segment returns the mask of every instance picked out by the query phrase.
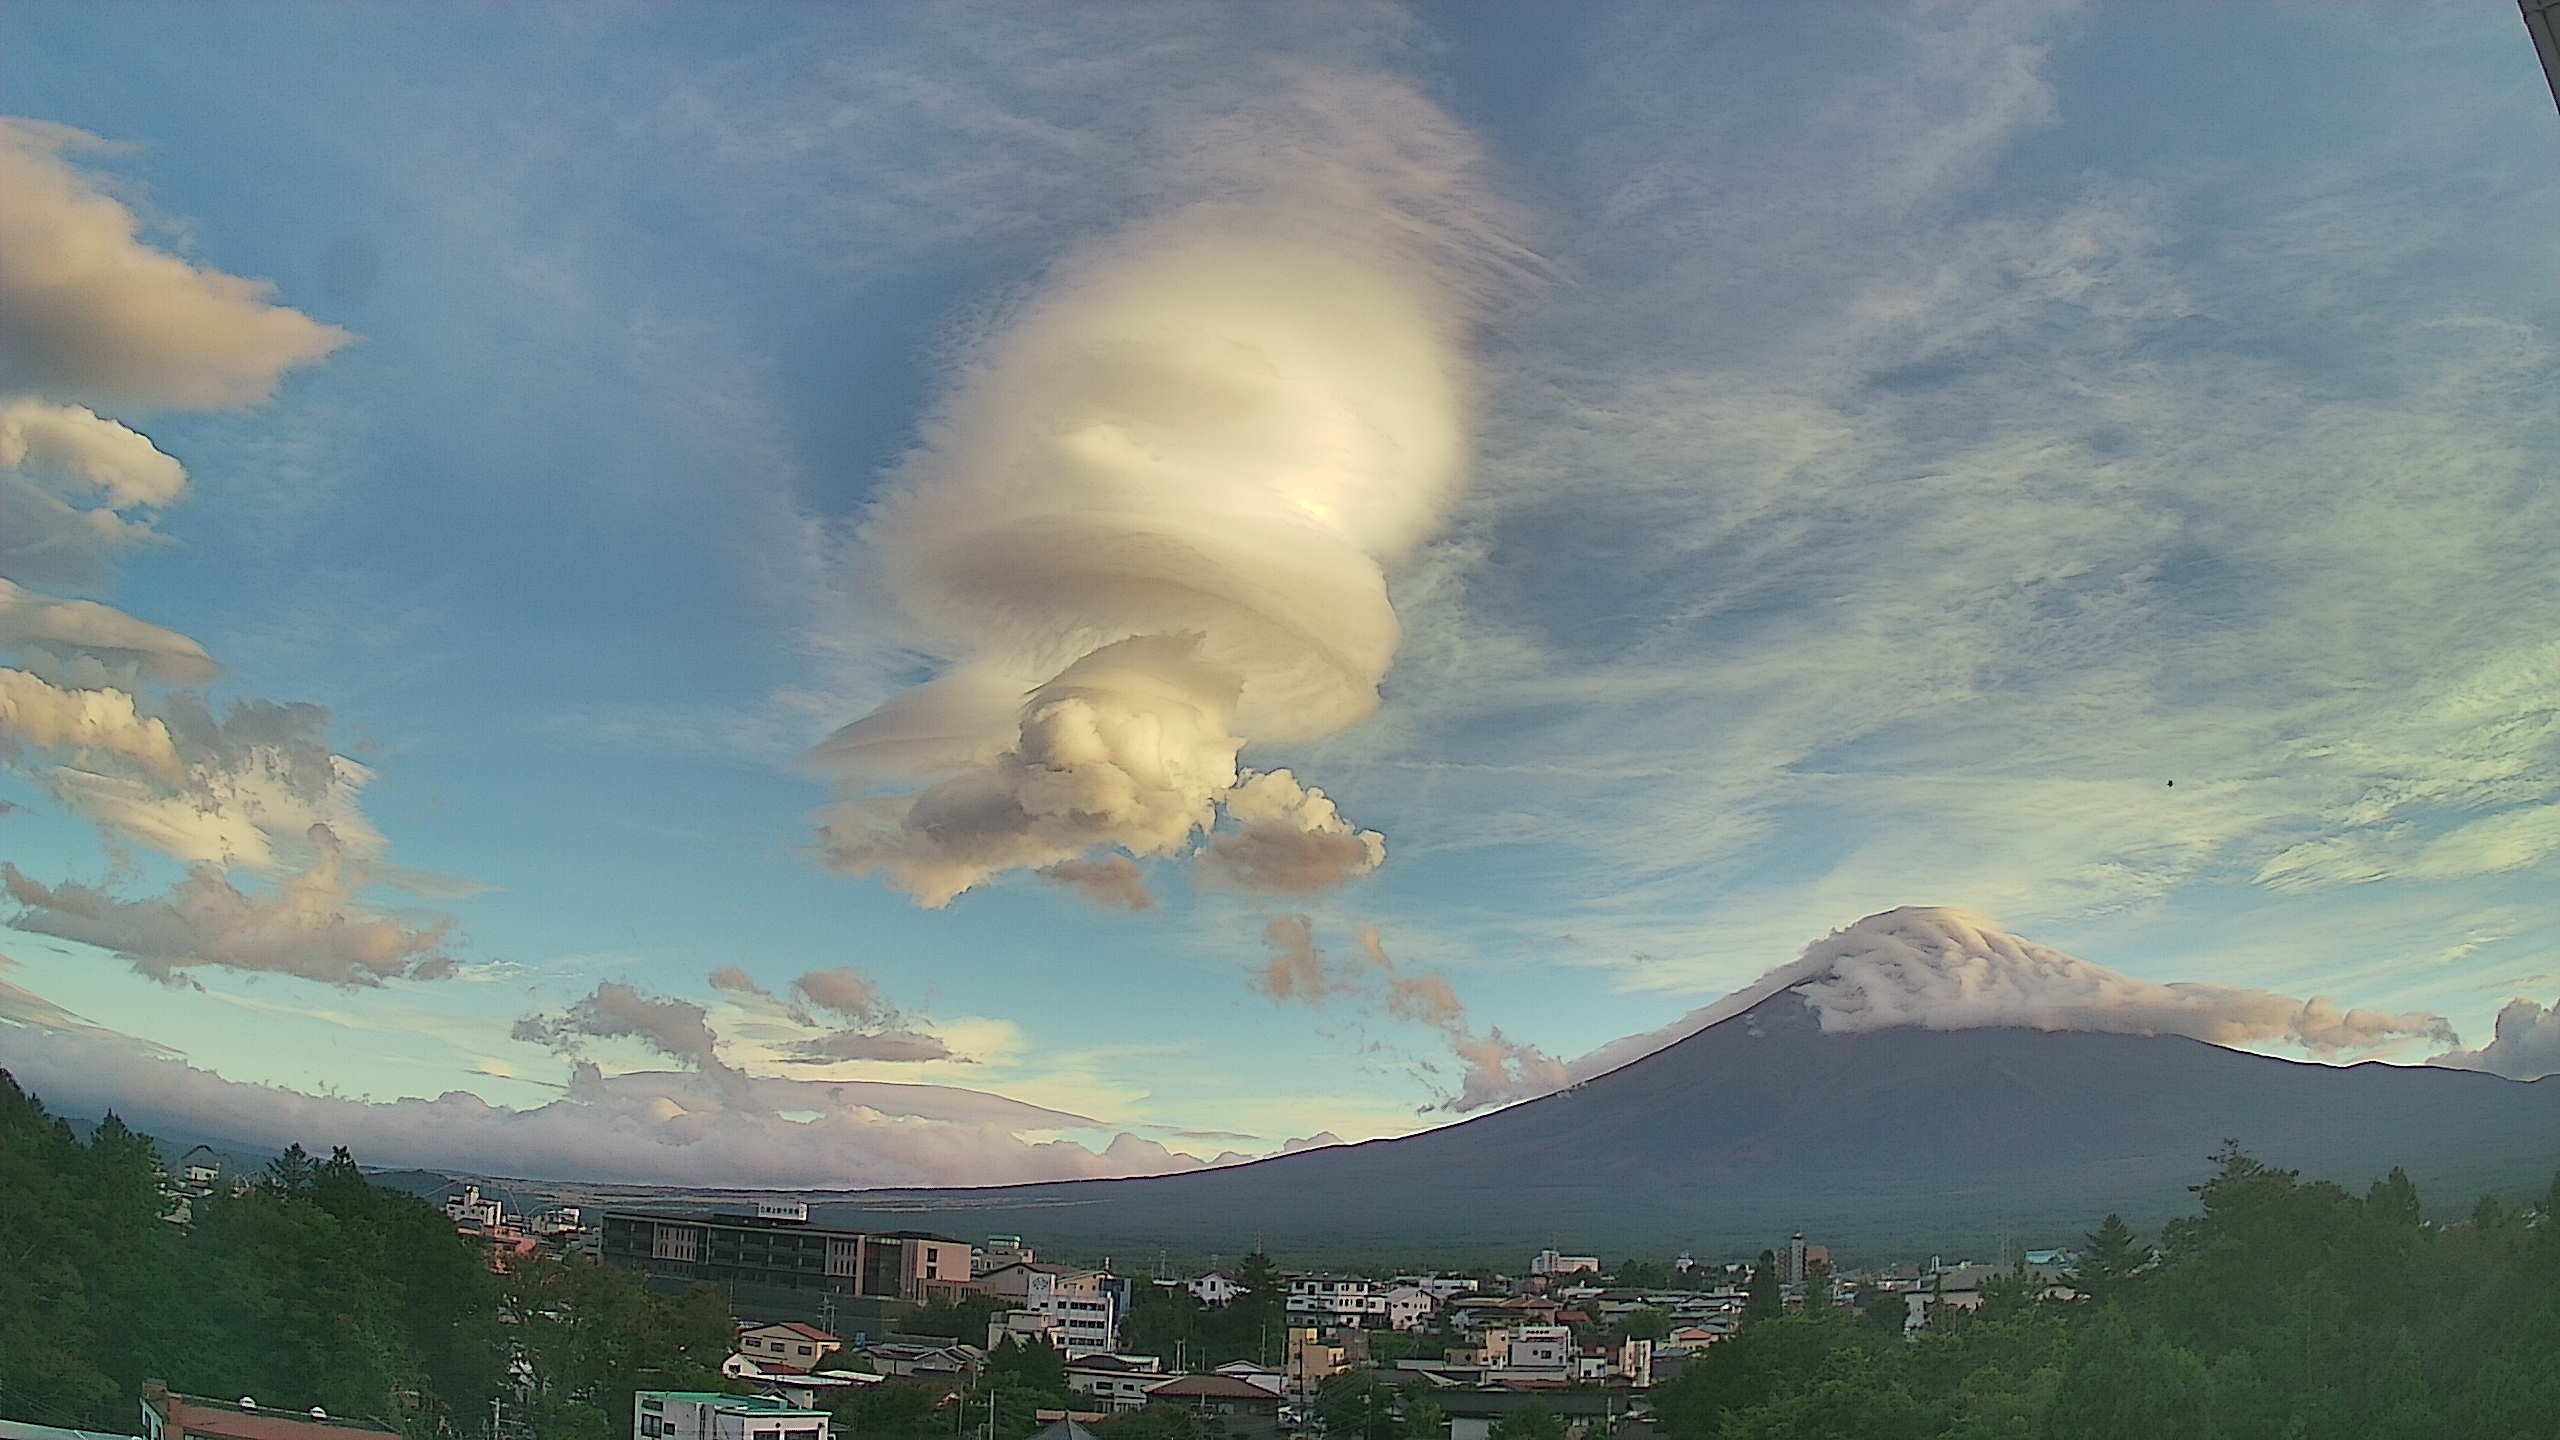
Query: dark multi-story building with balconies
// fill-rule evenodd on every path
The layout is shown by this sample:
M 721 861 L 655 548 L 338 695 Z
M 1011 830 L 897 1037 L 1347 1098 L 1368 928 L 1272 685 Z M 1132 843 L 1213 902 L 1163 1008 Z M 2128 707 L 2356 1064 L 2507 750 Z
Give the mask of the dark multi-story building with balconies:
M 712 1285 L 763 1310 L 843 1308 L 856 1301 L 923 1303 L 950 1298 L 971 1288 L 969 1245 L 925 1232 L 867 1233 L 810 1225 L 799 1207 L 767 1206 L 765 1214 L 684 1215 L 616 1210 L 604 1214 L 600 1254 L 605 1263 L 664 1283 Z

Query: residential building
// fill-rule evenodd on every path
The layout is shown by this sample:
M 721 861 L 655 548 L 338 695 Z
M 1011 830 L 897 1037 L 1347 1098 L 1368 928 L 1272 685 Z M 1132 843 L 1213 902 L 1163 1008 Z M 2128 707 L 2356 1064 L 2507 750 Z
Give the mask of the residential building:
M 1149 1390 L 1168 1381 L 1159 1357 L 1094 1354 L 1069 1362 L 1065 1370 L 1068 1389 L 1094 1398 L 1095 1408 L 1111 1413 L 1140 1409 L 1149 1402 Z
M 1011 1341 L 1048 1344 L 1061 1349 L 1065 1348 L 1060 1332 L 1060 1323 L 1054 1315 L 1027 1310 L 1010 1310 L 993 1313 L 988 1320 L 987 1349 L 992 1351 Z
M 911 1231 L 879 1234 L 827 1228 L 784 1214 L 690 1216 L 614 1210 L 604 1215 L 601 1258 L 615 1267 L 683 1283 L 709 1283 L 919 1303 L 952 1298 L 970 1289 L 968 1246 L 943 1236 Z
M 1462 1332 L 1473 1333 L 1488 1327 L 1515 1324 L 1555 1324 L 1565 1307 L 1556 1301 L 1536 1296 L 1497 1297 L 1461 1296 L 1448 1301 L 1446 1307 L 1453 1326 Z
M 1052 1422 L 1032 1435 L 1027 1440 L 1099 1440 L 1095 1433 L 1071 1415 Z
M 210 1147 L 199 1144 L 181 1156 L 175 1168 L 178 1181 L 197 1195 L 209 1194 L 219 1180 L 222 1168 L 221 1158 Z
M 466 1224 L 493 1230 L 505 1225 L 504 1205 L 494 1197 L 484 1197 L 478 1185 L 465 1183 L 459 1191 L 447 1196 L 444 1206 L 447 1217 L 458 1225 Z
M 1340 1373 L 1366 1356 L 1353 1357 L 1341 1342 L 1346 1332 L 1338 1329 L 1329 1332 L 1313 1327 L 1292 1327 L 1287 1333 L 1285 1371 L 1292 1388 L 1300 1393 L 1311 1392 L 1325 1380 Z
M 143 1386 L 141 1412 L 144 1440 L 378 1440 L 397 1433 L 388 1426 L 365 1421 L 330 1417 L 318 1406 L 301 1409 L 260 1405 L 254 1397 L 223 1400 L 172 1393 L 156 1381 Z
M 1246 1360 L 1235 1360 L 1218 1366 L 1213 1373 L 1259 1386 L 1276 1396 L 1284 1394 L 1288 1384 L 1282 1374 Z
M 544 1210 L 536 1217 L 533 1228 L 537 1234 L 549 1237 L 561 1236 L 583 1231 L 585 1227 L 584 1213 L 581 1207 L 561 1205 Z
M 1484 1331 L 1476 1348 L 1487 1381 L 1498 1384 L 1525 1383 L 1563 1383 L 1573 1380 L 1578 1352 L 1570 1326 L 1557 1324 L 1525 1324 Z
M 971 1260 L 972 1276 L 984 1275 L 1015 1264 L 1028 1263 L 1036 1260 L 1036 1254 L 1019 1235 L 988 1236 L 984 1245 L 973 1250 Z
M 1150 1393 L 1150 1403 L 1173 1404 L 1192 1410 L 1200 1420 L 1204 1433 L 1214 1437 L 1266 1437 L 1277 1433 L 1281 1395 L 1252 1382 L 1220 1374 L 1184 1375 L 1154 1388 Z
M 1436 1302 L 1445 1303 L 1457 1295 L 1479 1293 L 1482 1283 L 1474 1277 L 1462 1276 L 1399 1275 L 1393 1282 L 1398 1285 L 1407 1285 L 1421 1290 Z
M 933 1381 L 964 1381 L 976 1374 L 987 1352 L 963 1343 L 929 1344 L 906 1342 L 876 1342 L 861 1350 L 861 1355 L 879 1375 L 898 1379 Z
M 737 1352 L 756 1362 L 769 1373 L 777 1365 L 789 1366 L 805 1372 L 818 1369 L 826 1358 L 842 1348 L 842 1340 L 817 1327 L 795 1321 L 741 1328 L 737 1343 Z
M 1022 1262 L 979 1276 L 978 1288 L 1014 1303 L 1015 1308 L 1055 1320 L 1052 1340 L 1072 1356 L 1115 1350 L 1119 1317 L 1124 1304 L 1125 1288 L 1118 1279 L 1105 1273 L 1036 1262 Z
M 1187 1281 L 1187 1288 L 1192 1297 L 1204 1306 L 1223 1307 L 1244 1291 L 1232 1275 L 1212 1270 Z
M 803 1408 L 783 1399 L 766 1396 L 733 1396 L 715 1392 L 641 1391 L 634 1395 L 633 1440 L 830 1440 L 831 1418 L 825 1411 Z
M 1313 1324 L 1335 1323 L 1369 1328 L 1386 1327 L 1405 1330 L 1421 1328 L 1438 1309 L 1438 1302 L 1420 1287 L 1335 1275 L 1310 1275 L 1291 1278 L 1286 1310 L 1292 1323 Z
M 1602 1263 L 1596 1256 L 1559 1254 L 1555 1249 L 1546 1249 L 1534 1256 L 1530 1265 L 1530 1273 L 1533 1277 L 1554 1278 L 1581 1273 L 1599 1274 L 1602 1270 Z

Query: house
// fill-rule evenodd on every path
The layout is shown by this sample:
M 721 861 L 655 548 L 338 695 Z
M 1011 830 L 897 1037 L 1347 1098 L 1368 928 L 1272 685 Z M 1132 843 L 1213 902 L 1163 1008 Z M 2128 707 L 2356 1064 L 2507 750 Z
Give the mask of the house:
M 1571 1329 L 1561 1324 L 1527 1324 L 1485 1330 L 1476 1348 L 1488 1382 L 1497 1384 L 1538 1383 L 1565 1383 L 1574 1379 L 1577 1350 Z
M 860 1352 L 879 1375 L 892 1378 L 939 1381 L 964 1380 L 975 1375 L 985 1358 L 985 1352 L 967 1344 L 930 1344 L 899 1342 L 876 1342 Z
M 818 1370 L 826 1358 L 842 1348 L 843 1342 L 835 1336 L 816 1327 L 796 1322 L 741 1327 L 737 1339 L 738 1353 L 761 1364 L 782 1363 L 804 1372 Z
M 836 1400 L 855 1389 L 886 1382 L 882 1376 L 841 1371 L 810 1375 L 772 1374 L 732 1374 L 724 1365 L 724 1373 L 747 1382 L 754 1387 L 753 1393 L 780 1400 L 804 1410 L 832 1410 Z M 733 1355 L 730 1361 L 739 1361 L 740 1357 Z
M 1398 1275 L 1392 1283 L 1401 1286 L 1409 1286 L 1421 1290 L 1436 1302 L 1445 1303 L 1457 1295 L 1479 1293 L 1483 1287 L 1477 1278 L 1465 1276 Z
M 1178 1405 L 1195 1413 L 1205 1434 L 1220 1437 L 1267 1437 L 1277 1433 L 1281 1395 L 1249 1381 L 1220 1374 L 1184 1375 L 1152 1389 L 1150 1403 Z
M 543 1210 L 536 1218 L 533 1228 L 538 1235 L 553 1237 L 582 1232 L 585 1228 L 583 1212 L 581 1207 L 562 1205 Z
M 1095 1433 L 1070 1415 L 1055 1421 L 1032 1434 L 1027 1440 L 1099 1440 Z
M 1440 1301 L 1427 1291 L 1417 1286 L 1399 1284 L 1388 1287 L 1377 1295 L 1378 1313 L 1389 1328 L 1400 1331 L 1412 1331 L 1426 1328 L 1440 1307 Z
M 1271 1370 L 1250 1361 L 1236 1360 L 1218 1366 L 1214 1373 L 1260 1386 L 1276 1396 L 1284 1394 L 1287 1388 L 1287 1380 L 1281 1372 Z
M 830 1440 L 831 1417 L 824 1411 L 802 1408 L 784 1400 L 766 1396 L 733 1396 L 715 1392 L 641 1391 L 634 1395 L 633 1440 Z
M 1110 1413 L 1139 1409 L 1148 1403 L 1150 1389 L 1167 1381 L 1159 1357 L 1092 1354 L 1069 1362 L 1065 1371 L 1069 1390 L 1094 1397 L 1096 1408 Z
M 175 1168 L 180 1183 L 198 1195 L 209 1194 L 220 1178 L 222 1164 L 220 1156 L 209 1147 L 199 1144 L 181 1156 Z
M 1534 1296 L 1504 1297 L 1460 1296 L 1446 1303 L 1453 1327 L 1471 1333 L 1487 1327 L 1514 1324 L 1555 1324 L 1565 1307 L 1554 1301 Z
M 172 1393 L 160 1382 L 147 1382 L 142 1393 L 143 1440 L 277 1440 L 379 1440 L 398 1433 L 387 1426 L 364 1421 L 329 1417 L 321 1408 L 262 1407 L 253 1396 L 228 1401 Z
M 1191 1279 L 1186 1286 L 1193 1299 L 1206 1307 L 1221 1307 L 1229 1303 L 1244 1290 L 1233 1277 L 1223 1272 L 1211 1271 Z

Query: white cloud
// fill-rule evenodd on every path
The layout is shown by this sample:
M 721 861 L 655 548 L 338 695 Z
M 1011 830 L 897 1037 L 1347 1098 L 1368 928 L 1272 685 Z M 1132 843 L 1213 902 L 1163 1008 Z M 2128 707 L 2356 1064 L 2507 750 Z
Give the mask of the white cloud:
M 1040 879 L 1072 889 L 1100 908 L 1139 911 L 1153 909 L 1154 898 L 1138 865 L 1126 855 L 1109 855 L 1096 860 L 1067 860 L 1037 870 Z
M 221 669 L 195 640 L 102 604 L 41 595 L 0 577 L 0 649 L 42 648 L 59 664 L 84 665 L 93 673 L 81 676 L 87 683 L 121 682 L 128 687 L 138 679 L 177 684 L 203 684 L 217 677 Z
M 284 371 L 319 360 L 350 341 L 348 333 L 271 302 L 269 285 L 193 265 L 142 242 L 138 218 L 66 157 L 105 154 L 109 147 L 79 132 L 31 121 L 0 119 L 0 395 L 23 394 L 125 406 L 221 409 L 268 399 Z
M 176 784 L 182 777 L 181 763 L 168 726 L 158 718 L 142 714 L 133 695 L 117 689 L 63 689 L 23 670 L 0 667 L 0 755 L 13 755 L 23 747 L 62 754 L 84 761 L 119 761 L 162 782 Z
M 1321 789 L 1302 787 L 1286 769 L 1247 777 L 1227 795 L 1222 807 L 1234 826 L 1213 834 L 1200 862 L 1208 875 L 1238 888 L 1272 894 L 1303 894 L 1333 889 L 1374 872 L 1385 861 L 1385 841 L 1377 832 L 1356 830 Z
M 2560 1073 L 2560 1005 L 2546 1007 L 2529 999 L 2516 997 L 2497 1013 L 2492 1042 L 2479 1049 L 2454 1049 L 2432 1056 L 2428 1064 L 2486 1071 L 2526 1082 Z
M 1807 946 L 1799 957 L 1667 1027 L 1610 1043 L 1574 1061 L 1566 1070 L 1573 1082 L 1605 1073 L 1733 1017 L 1783 991 L 1794 991 L 1815 1009 L 1826 1032 L 1855 1032 L 1902 1026 L 1947 1029 L 2010 1027 L 2144 1035 L 2178 1035 L 2227 1046 L 2262 1044 L 2297 1046 L 2318 1057 L 2389 1052 L 2415 1040 L 2452 1041 L 2453 1029 L 2441 1015 L 2343 1009 L 2323 995 L 2304 999 L 2259 989 L 2190 982 L 2161 983 L 2128 976 L 2011 934 L 1984 916 L 1957 908 L 1923 906 L 1874 914 Z
M 236 1082 L 178 1060 L 153 1057 L 125 1038 L 0 1027 L 0 1062 L 56 1109 L 75 1113 L 113 1107 L 145 1128 L 166 1124 L 262 1147 L 347 1145 L 367 1163 L 453 1168 L 493 1174 L 613 1183 L 668 1183 L 718 1174 L 727 1183 L 783 1188 L 960 1185 L 1157 1173 L 1198 1167 L 1199 1161 L 1133 1135 L 1118 1135 L 1102 1153 L 1065 1139 L 1032 1140 L 1026 1134 L 1071 1126 L 1081 1118 L 948 1087 L 781 1080 L 732 1072 L 604 1075 L 591 1065 L 577 1065 L 563 1098 L 529 1110 L 496 1106 L 460 1089 L 436 1097 L 365 1101 Z
M 325 826 L 314 826 L 306 839 L 314 857 L 308 868 L 284 878 L 271 896 L 237 890 L 212 867 L 197 867 L 163 898 L 121 899 L 107 889 L 70 882 L 48 887 L 0 862 L 0 880 L 21 911 L 11 922 L 16 928 L 111 950 L 146 975 L 168 984 L 189 984 L 185 971 L 200 967 L 289 975 L 345 987 L 376 986 L 398 978 L 435 979 L 450 973 L 454 963 L 441 947 L 448 925 L 442 921 L 415 925 L 365 912 L 352 903 L 367 879 L 363 862 L 344 853 Z
M 1304 888 L 1374 869 L 1383 843 L 1346 825 L 1324 797 L 1278 775 L 1240 792 L 1243 746 L 1313 740 L 1371 713 L 1400 636 L 1383 576 L 1437 527 L 1462 478 L 1464 376 L 1457 349 L 1484 265 L 1483 206 L 1442 169 L 1450 155 L 1302 122 L 1284 159 L 1268 134 L 1230 151 L 1228 195 L 1140 225 L 1062 264 L 963 372 L 863 528 L 868 573 L 911 623 L 913 644 L 945 672 L 841 730 L 816 757 L 855 787 L 925 783 L 921 794 L 853 799 L 828 813 L 827 852 L 842 869 L 884 875 L 923 904 L 937 907 L 1008 868 L 1040 869 L 1116 848 L 1139 858 L 1175 856 L 1241 797 L 1240 830 L 1213 843 L 1212 859 L 1227 882 Z

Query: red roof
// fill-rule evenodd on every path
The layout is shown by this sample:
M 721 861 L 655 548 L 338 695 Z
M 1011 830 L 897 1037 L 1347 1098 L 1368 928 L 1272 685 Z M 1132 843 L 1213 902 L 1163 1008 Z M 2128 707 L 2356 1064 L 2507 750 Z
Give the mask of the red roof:
M 270 1410 L 245 1411 L 232 1404 L 175 1395 L 168 1397 L 164 1414 L 173 1435 L 182 1430 L 188 1436 L 220 1437 L 224 1440 L 380 1440 L 391 1431 L 364 1423 L 310 1418 L 306 1413 Z

